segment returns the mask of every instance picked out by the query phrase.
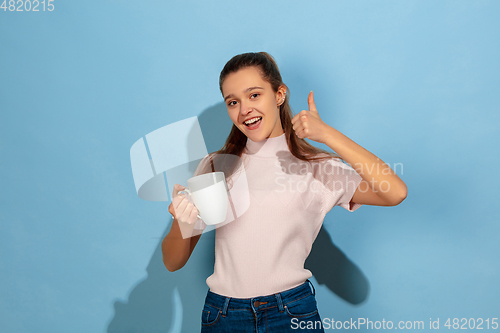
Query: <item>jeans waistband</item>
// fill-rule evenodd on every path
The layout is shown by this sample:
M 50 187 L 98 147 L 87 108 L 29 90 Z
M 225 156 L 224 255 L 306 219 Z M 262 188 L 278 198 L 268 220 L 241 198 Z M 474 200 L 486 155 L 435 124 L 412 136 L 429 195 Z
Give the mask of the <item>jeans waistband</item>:
M 284 309 L 284 305 L 292 301 L 294 301 L 309 295 L 310 294 L 315 295 L 315 288 L 308 278 L 304 283 L 296 287 L 277 293 L 268 295 L 249 298 L 236 298 L 220 295 L 209 290 L 207 293 L 205 303 L 221 310 L 223 316 L 225 316 L 228 310 L 233 310 L 250 309 L 254 311 L 257 311 L 277 306 L 281 313 Z

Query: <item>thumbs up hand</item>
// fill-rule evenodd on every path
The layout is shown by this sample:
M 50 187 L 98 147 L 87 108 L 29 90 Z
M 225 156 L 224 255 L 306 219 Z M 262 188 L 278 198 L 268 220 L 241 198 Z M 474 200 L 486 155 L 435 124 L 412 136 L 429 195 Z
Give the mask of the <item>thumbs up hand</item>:
M 296 134 L 300 138 L 307 138 L 316 142 L 325 143 L 325 137 L 326 131 L 329 126 L 322 121 L 316 108 L 312 90 L 308 96 L 308 100 L 309 110 L 303 110 L 299 113 L 293 117 L 292 122 L 293 128 Z

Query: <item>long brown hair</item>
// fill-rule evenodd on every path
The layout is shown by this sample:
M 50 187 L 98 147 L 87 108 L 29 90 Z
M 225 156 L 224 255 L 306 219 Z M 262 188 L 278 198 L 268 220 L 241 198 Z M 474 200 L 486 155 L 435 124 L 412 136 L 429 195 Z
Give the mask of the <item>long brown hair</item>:
M 219 86 L 222 94 L 222 85 L 227 75 L 236 72 L 241 69 L 254 66 L 259 69 L 263 79 L 270 83 L 275 94 L 281 86 L 285 86 L 287 91 L 284 103 L 281 104 L 279 113 L 282 127 L 284 131 L 288 147 L 293 156 L 306 162 L 328 159 L 333 157 L 341 159 L 339 155 L 313 146 L 303 139 L 297 137 L 293 129 L 291 121 L 294 115 L 289 104 L 289 91 L 287 86 L 283 83 L 282 78 L 277 65 L 273 57 L 269 54 L 265 52 L 259 52 L 257 53 L 244 53 L 235 56 L 226 63 L 220 74 L 219 81 Z M 227 179 L 234 172 L 240 159 L 230 157 L 241 157 L 247 142 L 247 137 L 233 124 L 231 131 L 223 147 L 219 150 L 210 155 L 215 163 L 215 170 L 212 162 L 212 170 L 220 171 L 224 171 Z

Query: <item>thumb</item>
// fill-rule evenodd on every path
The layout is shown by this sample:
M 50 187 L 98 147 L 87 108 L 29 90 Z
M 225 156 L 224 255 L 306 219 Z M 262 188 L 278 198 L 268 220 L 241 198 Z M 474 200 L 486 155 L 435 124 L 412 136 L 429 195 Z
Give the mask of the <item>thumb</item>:
M 175 184 L 173 189 L 172 198 L 178 196 L 178 192 L 179 192 L 185 189 L 185 187 L 179 184 Z
M 314 100 L 313 91 L 311 91 L 308 96 L 308 99 L 309 111 L 312 111 L 317 113 L 317 111 Z

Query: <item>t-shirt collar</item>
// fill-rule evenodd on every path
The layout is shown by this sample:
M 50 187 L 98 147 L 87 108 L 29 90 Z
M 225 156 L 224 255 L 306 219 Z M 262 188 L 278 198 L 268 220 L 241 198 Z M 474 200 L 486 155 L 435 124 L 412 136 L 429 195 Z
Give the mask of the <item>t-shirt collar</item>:
M 245 153 L 253 156 L 268 157 L 276 157 L 278 151 L 289 151 L 285 133 L 278 135 L 280 136 L 265 139 L 259 142 L 252 141 L 250 138 L 247 138 Z

